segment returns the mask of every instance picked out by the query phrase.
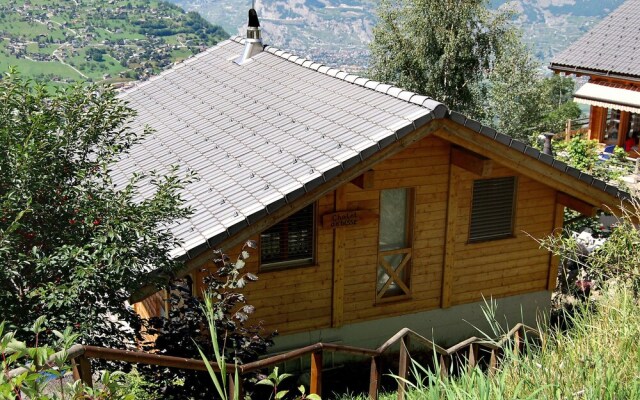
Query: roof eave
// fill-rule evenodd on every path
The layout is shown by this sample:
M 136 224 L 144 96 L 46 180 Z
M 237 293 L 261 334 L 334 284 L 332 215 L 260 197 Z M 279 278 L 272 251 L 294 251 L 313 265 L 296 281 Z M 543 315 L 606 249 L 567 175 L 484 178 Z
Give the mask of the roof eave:
M 258 234 L 272 225 L 319 199 L 324 195 L 351 181 L 370 169 L 379 162 L 403 150 L 412 144 L 430 135 L 442 126 L 443 122 L 447 118 L 448 111 L 444 105 L 435 109 L 431 118 L 420 121 L 419 126 L 414 123 L 413 130 L 402 129 L 396 133 L 394 141 L 386 143 L 375 152 L 361 152 L 357 159 L 343 163 L 343 165 L 350 165 L 333 177 L 324 181 L 317 186 L 289 201 L 279 201 L 277 207 L 272 207 L 272 211 L 264 214 L 250 224 L 241 222 L 236 230 L 236 226 L 231 227 L 224 232 L 209 239 L 201 245 L 177 258 L 181 261 L 193 261 L 171 274 L 161 271 L 152 271 L 148 273 L 149 281 L 154 282 L 175 279 L 185 276 L 192 270 L 202 265 L 207 259 L 200 260 L 208 249 L 227 249 L 239 244 L 248 238 Z M 132 294 L 130 301 L 134 303 L 142 300 L 158 290 L 157 284 L 148 284 Z
M 450 142 L 480 153 L 486 154 L 508 164 L 516 164 L 522 168 L 526 168 L 525 175 L 535 175 L 534 179 L 544 182 L 554 181 L 559 183 L 550 186 L 557 190 L 581 199 L 599 208 L 608 208 L 613 211 L 621 209 L 625 202 L 633 201 L 631 195 L 601 181 L 543 153 L 536 149 L 484 125 L 457 112 L 450 112 L 444 117 L 434 118 L 377 152 L 377 156 L 364 159 L 296 199 L 281 206 L 276 210 L 244 228 L 209 241 L 206 246 L 198 246 L 198 252 L 190 252 L 190 265 L 186 265 L 170 276 L 160 271 L 149 273 L 150 282 L 180 278 L 207 262 L 208 258 L 203 257 L 207 248 L 230 248 L 255 235 L 342 185 L 351 181 L 371 168 L 377 163 L 401 151 L 415 142 L 433 134 Z M 130 300 L 136 303 L 158 290 L 156 285 L 148 284 L 133 294 Z M 523 163 L 523 159 L 533 163 L 533 167 L 529 168 Z M 561 182 L 563 176 L 570 180 L 569 184 Z M 464 129 L 452 129 L 452 123 L 463 128 Z M 542 174 L 543 178 L 536 175 Z
M 580 75 L 587 75 L 595 77 L 611 78 L 625 81 L 640 82 L 640 76 L 636 75 L 619 73 L 611 71 L 606 71 L 574 66 L 559 64 L 555 63 L 551 63 L 548 68 L 557 73 L 573 74 Z

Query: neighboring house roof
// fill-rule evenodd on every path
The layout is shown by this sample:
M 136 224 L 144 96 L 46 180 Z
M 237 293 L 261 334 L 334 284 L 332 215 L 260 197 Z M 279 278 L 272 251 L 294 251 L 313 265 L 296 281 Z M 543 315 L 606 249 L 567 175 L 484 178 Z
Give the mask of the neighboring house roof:
M 599 74 L 636 80 L 640 80 L 640 23 L 640 0 L 627 0 L 586 34 L 562 52 L 553 58 L 550 65 L 551 69 L 563 72 L 586 73 Z
M 173 252 L 174 257 L 191 258 L 220 243 L 312 190 L 335 180 L 339 174 L 369 160 L 394 143 L 410 137 L 431 121 L 448 119 L 494 141 L 501 151 L 515 151 L 576 179 L 576 186 L 587 185 L 609 195 L 624 199 L 630 196 L 535 149 L 455 112 L 449 112 L 444 105 L 427 97 L 331 68 L 268 46 L 250 62 L 241 65 L 231 62 L 243 52 L 242 39 L 237 37 L 223 42 L 164 73 L 125 92 L 120 97 L 139 113 L 131 127 L 139 133 L 149 124 L 156 131 L 134 147 L 114 167 L 114 183 L 122 187 L 134 172 L 155 170 L 159 172 L 167 171 L 170 165 L 179 165 L 182 171 L 191 170 L 198 174 L 200 180 L 186 185 L 183 199 L 196 210 L 190 219 L 176 222 L 170 229 L 184 244 Z M 142 184 L 142 196 L 150 195 L 154 188 L 148 184 Z

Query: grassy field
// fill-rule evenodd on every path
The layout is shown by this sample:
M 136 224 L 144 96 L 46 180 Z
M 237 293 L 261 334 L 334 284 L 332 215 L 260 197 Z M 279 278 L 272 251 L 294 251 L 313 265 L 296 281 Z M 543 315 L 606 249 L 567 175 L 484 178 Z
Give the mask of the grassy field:
M 0 70 L 3 72 L 7 71 L 9 67 L 15 67 L 24 75 L 36 79 L 43 79 L 42 77 L 49 75 L 53 75 L 61 79 L 76 80 L 83 80 L 82 76 L 75 71 L 70 67 L 58 62 L 46 62 L 32 61 L 27 59 L 12 57 L 5 53 L 0 45 Z

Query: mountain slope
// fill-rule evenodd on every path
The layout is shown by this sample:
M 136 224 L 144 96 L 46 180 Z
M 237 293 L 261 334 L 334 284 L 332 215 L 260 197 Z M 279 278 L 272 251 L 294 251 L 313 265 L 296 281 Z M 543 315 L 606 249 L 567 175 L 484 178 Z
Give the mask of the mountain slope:
M 375 24 L 376 0 L 258 0 L 256 8 L 263 24 L 265 41 L 275 46 L 290 49 L 299 54 L 309 56 L 316 60 L 350 68 L 366 66 L 368 54 L 367 44 L 371 39 L 372 28 Z M 547 62 L 551 56 L 584 33 L 596 22 L 620 4 L 623 0 L 520 0 L 516 1 L 492 0 L 491 5 L 495 8 L 503 6 L 507 3 L 518 13 L 515 23 L 523 29 L 525 39 L 533 48 L 535 53 L 543 62 Z M 235 0 L 170 0 L 186 9 L 198 11 L 208 20 L 221 25 L 230 33 L 244 35 L 242 28 L 246 23 L 246 14 L 249 7 L 249 1 L 244 7 Z
M 116 82 L 134 79 L 143 79 L 162 70 L 176 61 L 190 56 L 228 36 L 221 27 L 213 25 L 195 13 L 187 13 L 173 4 L 160 1 L 138 0 L 0 0 L 0 70 L 5 71 L 11 66 L 16 66 L 23 75 L 53 84 L 63 84 L 79 80 Z
M 537 58 L 546 63 L 557 53 L 565 48 L 584 34 L 594 25 L 620 5 L 624 0 L 506 0 L 493 0 L 491 5 L 495 8 L 502 7 L 508 7 L 516 12 L 516 25 L 522 29 L 525 41 L 531 46 Z

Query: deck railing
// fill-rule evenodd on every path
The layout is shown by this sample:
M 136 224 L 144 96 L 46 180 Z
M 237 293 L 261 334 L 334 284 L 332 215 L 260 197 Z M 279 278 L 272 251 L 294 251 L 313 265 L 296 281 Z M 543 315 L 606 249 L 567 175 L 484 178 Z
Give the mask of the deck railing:
M 541 340 L 539 332 L 523 324 L 518 324 L 497 341 L 472 337 L 446 349 L 407 328 L 401 330 L 375 350 L 335 344 L 319 343 L 297 349 L 242 365 L 226 364 L 227 371 L 231 371 L 228 388 L 231 399 L 236 390 L 242 392 L 242 376 L 248 373 L 275 366 L 284 362 L 311 356 L 310 373 L 310 393 L 322 394 L 322 362 L 324 352 L 329 352 L 367 357 L 371 358 L 369 390 L 369 399 L 377 400 L 383 368 L 382 357 L 389 349 L 399 344 L 398 395 L 399 400 L 405 399 L 406 381 L 411 358 L 409 349 L 412 342 L 414 347 L 419 347 L 436 356 L 443 376 L 449 374 L 451 363 L 454 359 L 463 359 L 462 353 L 466 353 L 467 368 L 477 367 L 481 348 L 489 354 L 488 371 L 491 375 L 499 366 L 501 356 L 508 344 L 517 353 L 523 350 L 525 340 L 532 336 Z M 54 359 L 66 356 L 72 362 L 74 379 L 83 381 L 84 385 L 93 386 L 93 374 L 89 359 L 95 359 L 152 365 L 206 372 L 207 368 L 202 360 L 192 359 L 141 352 L 82 345 L 73 345 L 69 350 L 52 355 L 50 359 L 52 366 Z M 26 371 L 25 367 L 9 371 L 9 377 L 17 376 Z M 236 368 L 241 379 L 236 385 L 233 378 Z M 215 372 L 221 372 L 220 366 L 216 363 L 210 363 Z
M 556 133 L 555 138 L 563 138 L 567 141 L 569 141 L 575 136 L 588 133 L 589 118 L 581 118 L 577 119 L 569 119 L 566 121 L 565 128 L 564 132 Z

